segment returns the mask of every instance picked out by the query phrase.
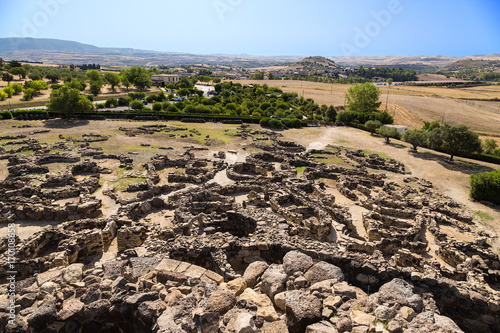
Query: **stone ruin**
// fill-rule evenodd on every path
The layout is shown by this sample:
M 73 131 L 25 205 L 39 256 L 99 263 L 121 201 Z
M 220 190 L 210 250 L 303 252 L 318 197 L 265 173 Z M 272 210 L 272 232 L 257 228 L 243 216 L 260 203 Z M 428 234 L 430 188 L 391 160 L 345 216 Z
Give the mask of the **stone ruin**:
M 18 244 L 16 318 L 15 325 L 8 325 L 7 298 L 0 298 L 0 330 L 11 332 L 308 332 L 496 332 L 500 330 L 499 256 L 488 249 L 486 241 L 491 235 L 476 226 L 471 215 L 457 203 L 437 192 L 428 181 L 408 175 L 403 163 L 333 146 L 323 150 L 308 150 L 295 142 L 280 141 L 277 135 L 268 136 L 272 145 L 261 145 L 263 132 L 243 128 L 237 135 L 252 140 L 253 146 L 262 150 L 247 156 L 244 162 L 226 163 L 226 154 L 219 152 L 200 158 L 195 156 L 204 150 L 188 147 L 182 157 L 169 152 L 155 155 L 143 165 L 145 181 L 129 185 L 121 191 L 113 188 L 102 192 L 119 207 L 113 215 L 103 215 L 103 202 L 95 196 L 101 176 L 112 171 L 99 165 L 101 160 L 119 160 L 122 167 L 133 166 L 134 160 L 128 156 L 107 154 L 89 145 L 97 135 L 75 145 L 72 153 L 50 153 L 50 147 L 42 147 L 41 152 L 30 155 L 9 154 L 0 157 L 8 160 L 9 177 L 1 182 L 0 221 L 4 223 L 24 221 L 61 221 L 57 226 L 48 226 Z M 6 239 L 0 243 L 0 278 L 5 279 L 8 271 Z M 348 205 L 338 203 L 334 191 L 364 211 L 360 217 L 354 216 Z M 442 230 L 450 227 L 470 236 L 471 242 L 458 241 Z M 177 131 L 173 128 L 158 126 L 142 126 L 139 132 Z M 55 174 L 46 166 L 52 163 L 67 163 L 65 171 Z M 403 182 L 390 181 L 381 171 L 401 175 Z M 331 165 L 322 161 L 333 156 L 343 162 Z M 224 176 L 228 180 L 219 185 L 213 179 Z M 432 241 L 437 248 L 433 257 L 429 248 Z M 113 246 L 117 255 L 108 257 Z M 61 205 L 55 201 L 70 200 Z

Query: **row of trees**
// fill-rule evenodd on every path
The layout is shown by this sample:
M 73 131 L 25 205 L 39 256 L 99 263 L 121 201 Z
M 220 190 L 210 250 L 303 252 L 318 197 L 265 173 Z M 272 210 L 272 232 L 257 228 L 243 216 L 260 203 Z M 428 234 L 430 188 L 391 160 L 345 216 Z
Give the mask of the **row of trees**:
M 402 136 L 402 140 L 411 144 L 416 152 L 418 146 L 425 147 L 444 152 L 450 154 L 450 161 L 452 161 L 454 156 L 459 155 L 469 155 L 475 152 L 482 152 L 482 146 L 481 141 L 479 138 L 478 134 L 472 131 L 466 125 L 450 125 L 448 124 L 440 125 L 438 121 L 426 122 L 422 129 L 407 130 Z
M 33 80 L 29 81 L 25 81 L 24 86 L 19 83 L 14 83 L 10 84 L 0 91 L 0 101 L 7 99 L 5 98 L 10 98 L 14 95 L 18 95 L 24 91 L 24 95 L 23 96 L 24 100 L 29 100 L 40 93 L 43 89 L 44 90 L 48 89 L 48 85 L 45 81 L 41 80 Z
M 414 81 L 418 80 L 417 73 L 415 70 L 407 69 L 406 70 L 401 67 L 397 68 L 388 68 L 384 67 L 370 68 L 365 68 L 361 65 L 357 70 L 357 75 L 364 78 L 371 79 L 375 77 L 379 77 L 387 79 L 391 78 L 394 80 L 399 82 Z

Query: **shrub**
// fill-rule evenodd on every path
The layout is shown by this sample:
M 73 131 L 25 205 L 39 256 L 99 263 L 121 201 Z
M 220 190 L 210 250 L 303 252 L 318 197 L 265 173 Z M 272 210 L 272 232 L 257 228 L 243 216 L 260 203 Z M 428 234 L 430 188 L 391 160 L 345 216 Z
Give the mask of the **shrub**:
M 365 123 L 365 127 L 373 134 L 376 130 L 382 126 L 382 124 L 380 121 L 376 120 L 370 120 Z
M 196 107 L 190 104 L 186 106 L 183 110 L 184 113 L 196 113 Z
M 152 108 L 153 111 L 161 111 L 162 109 L 162 103 L 158 102 L 154 102 L 156 103 L 153 103 Z
M 394 120 L 394 118 L 386 111 L 382 111 L 384 112 L 377 113 L 375 117 L 375 118 L 383 124 L 393 124 Z
M 5 112 L 1 112 L 0 114 L 2 118 L 3 119 L 12 119 L 13 117 L 11 112 L 9 111 L 3 111 Z
M 3 90 L 8 96 L 9 98 L 12 97 L 12 96 L 15 92 L 13 88 L 10 86 L 6 86 Z
M 0 92 L 0 101 L 1 101 L 5 100 L 8 96 L 5 92 L 1 91 Z
M 10 85 L 14 90 L 14 94 L 18 94 L 22 92 L 23 91 L 23 87 L 22 84 L 18 83 L 14 83 Z
M 302 127 L 302 123 L 299 119 L 295 118 L 291 119 L 290 118 L 286 118 L 281 120 L 282 124 L 289 128 L 300 128 Z
M 500 204 L 500 169 L 492 172 L 479 173 L 475 175 L 471 175 L 470 180 L 470 197 L 477 201 L 486 200 L 496 204 Z
M 129 105 L 132 109 L 137 110 L 142 110 L 144 108 L 144 104 L 139 100 L 133 100 Z
M 279 129 L 283 128 L 283 125 L 281 121 L 277 119 L 271 118 L 268 123 L 269 127 L 275 129 Z
M 114 97 L 108 97 L 106 100 L 105 105 L 106 107 L 117 106 L 118 104 L 118 100 Z
M 23 98 L 25 100 L 29 100 L 33 98 L 36 93 L 35 89 L 31 88 L 25 88 Z
M 355 112 L 349 111 L 342 111 L 337 114 L 336 120 L 337 122 L 346 123 L 350 123 L 357 119 L 357 115 Z
M 134 100 L 141 100 L 145 98 L 146 96 L 147 95 L 143 92 L 137 92 L 133 93 L 129 93 L 128 96 L 132 98 Z
M 172 104 L 168 102 L 164 102 L 163 106 L 164 106 L 165 111 L 170 112 L 175 112 L 173 113 L 179 112 L 179 110 L 176 106 L 175 104 Z M 165 109 L 165 103 L 167 103 L 168 104 Z
M 124 97 L 120 97 L 119 99 L 118 97 L 118 106 L 128 106 L 130 101 L 129 100 L 129 99 Z
M 259 121 L 261 122 L 259 122 L 262 127 L 268 127 L 269 125 L 269 120 L 270 122 L 271 118 L 266 117 L 264 118 L 263 118 Z

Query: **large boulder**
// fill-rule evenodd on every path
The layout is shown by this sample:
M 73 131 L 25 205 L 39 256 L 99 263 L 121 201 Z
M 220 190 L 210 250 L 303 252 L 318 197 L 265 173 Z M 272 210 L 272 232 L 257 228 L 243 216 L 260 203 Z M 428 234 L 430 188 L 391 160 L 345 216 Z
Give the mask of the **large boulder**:
M 291 275 L 298 271 L 305 272 L 314 264 L 313 259 L 309 256 L 297 251 L 290 251 L 284 256 L 283 261 L 283 266 L 286 274 Z
M 333 279 L 339 281 L 339 282 L 344 280 L 344 276 L 341 269 L 338 267 L 323 261 L 322 261 L 315 264 L 306 272 L 304 276 L 312 285 L 319 282 L 326 280 L 331 280 Z
M 248 266 L 243 275 L 243 279 L 247 282 L 247 286 L 252 288 L 256 285 L 258 280 L 261 276 L 266 270 L 269 266 L 266 262 L 262 261 L 255 261 Z
M 207 300 L 206 307 L 206 312 L 215 312 L 220 314 L 224 314 L 234 306 L 236 302 L 236 297 L 232 292 L 224 290 L 218 290 L 213 292 Z
M 61 276 L 63 281 L 69 284 L 78 282 L 82 280 L 83 270 L 83 264 L 76 263 L 78 264 L 73 264 L 67 267 L 62 270 L 62 274 Z
M 449 333 L 463 333 L 463 332 L 454 321 L 447 317 L 437 314 L 433 312 L 427 311 L 428 312 L 423 312 L 418 315 L 413 319 L 408 328 L 408 332 L 426 332 Z
M 295 291 L 290 291 L 285 293 L 286 314 L 288 330 L 292 333 L 300 333 L 304 332 L 307 326 L 321 320 L 322 316 L 322 304 L 321 300 L 314 296 L 306 294 L 301 291 Z
M 229 322 L 227 327 L 230 332 L 241 333 L 253 333 L 258 331 L 253 320 L 253 315 L 247 312 L 238 312 Z
M 28 318 L 28 323 L 29 327 L 35 331 L 40 331 L 44 329 L 49 325 L 53 323 L 56 319 L 56 306 L 55 301 L 48 301 L 36 309 Z
M 271 264 L 262 276 L 261 281 L 261 285 L 260 290 L 264 293 L 273 301 L 275 295 L 280 292 L 285 290 L 285 284 L 288 277 L 281 265 Z
M 83 307 L 86 305 L 77 299 L 71 299 L 63 303 L 62 309 L 57 313 L 57 320 L 60 321 L 66 321 L 82 311 Z
M 146 301 L 139 304 L 137 311 L 137 315 L 142 321 L 146 326 L 151 327 L 158 317 L 167 307 L 166 303 L 159 299 L 154 301 Z
M 418 295 L 413 292 L 413 286 L 409 283 L 404 280 L 399 278 L 396 278 L 391 281 L 381 286 L 378 292 L 370 296 L 370 300 L 377 304 L 385 304 L 391 306 L 395 304 L 399 304 L 401 306 L 407 306 L 413 309 L 417 312 L 421 312 L 423 307 L 423 302 L 422 297 Z

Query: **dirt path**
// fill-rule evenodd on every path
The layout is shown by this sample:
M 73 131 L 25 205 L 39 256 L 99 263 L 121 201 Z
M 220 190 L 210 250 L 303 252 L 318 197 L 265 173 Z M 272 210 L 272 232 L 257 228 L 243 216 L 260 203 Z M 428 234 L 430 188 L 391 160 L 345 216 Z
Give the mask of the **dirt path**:
M 284 132 L 285 139 L 302 143 L 307 147 L 321 148 L 329 144 L 341 146 L 352 149 L 360 149 L 383 154 L 405 164 L 411 175 L 431 181 L 438 192 L 449 197 L 465 206 L 466 209 L 472 212 L 482 212 L 487 214 L 494 220 L 482 219 L 475 215 L 475 219 L 479 227 L 492 231 L 496 234 L 500 235 L 500 209 L 475 202 L 469 201 L 469 182 L 470 174 L 493 169 L 498 169 L 498 165 L 458 158 L 455 164 L 447 164 L 448 155 L 443 154 L 425 149 L 421 149 L 416 153 L 411 152 L 408 144 L 398 140 L 391 140 L 392 144 L 385 144 L 383 138 L 371 135 L 366 132 L 352 128 L 344 127 L 330 127 L 328 128 L 308 128 L 299 133 L 290 130 Z M 495 252 L 500 248 L 500 239 L 498 237 L 489 240 Z M 402 180 L 406 175 L 388 173 L 393 180 Z M 473 163 L 471 169 L 459 161 L 461 160 Z M 296 138 L 300 136 L 300 141 Z

